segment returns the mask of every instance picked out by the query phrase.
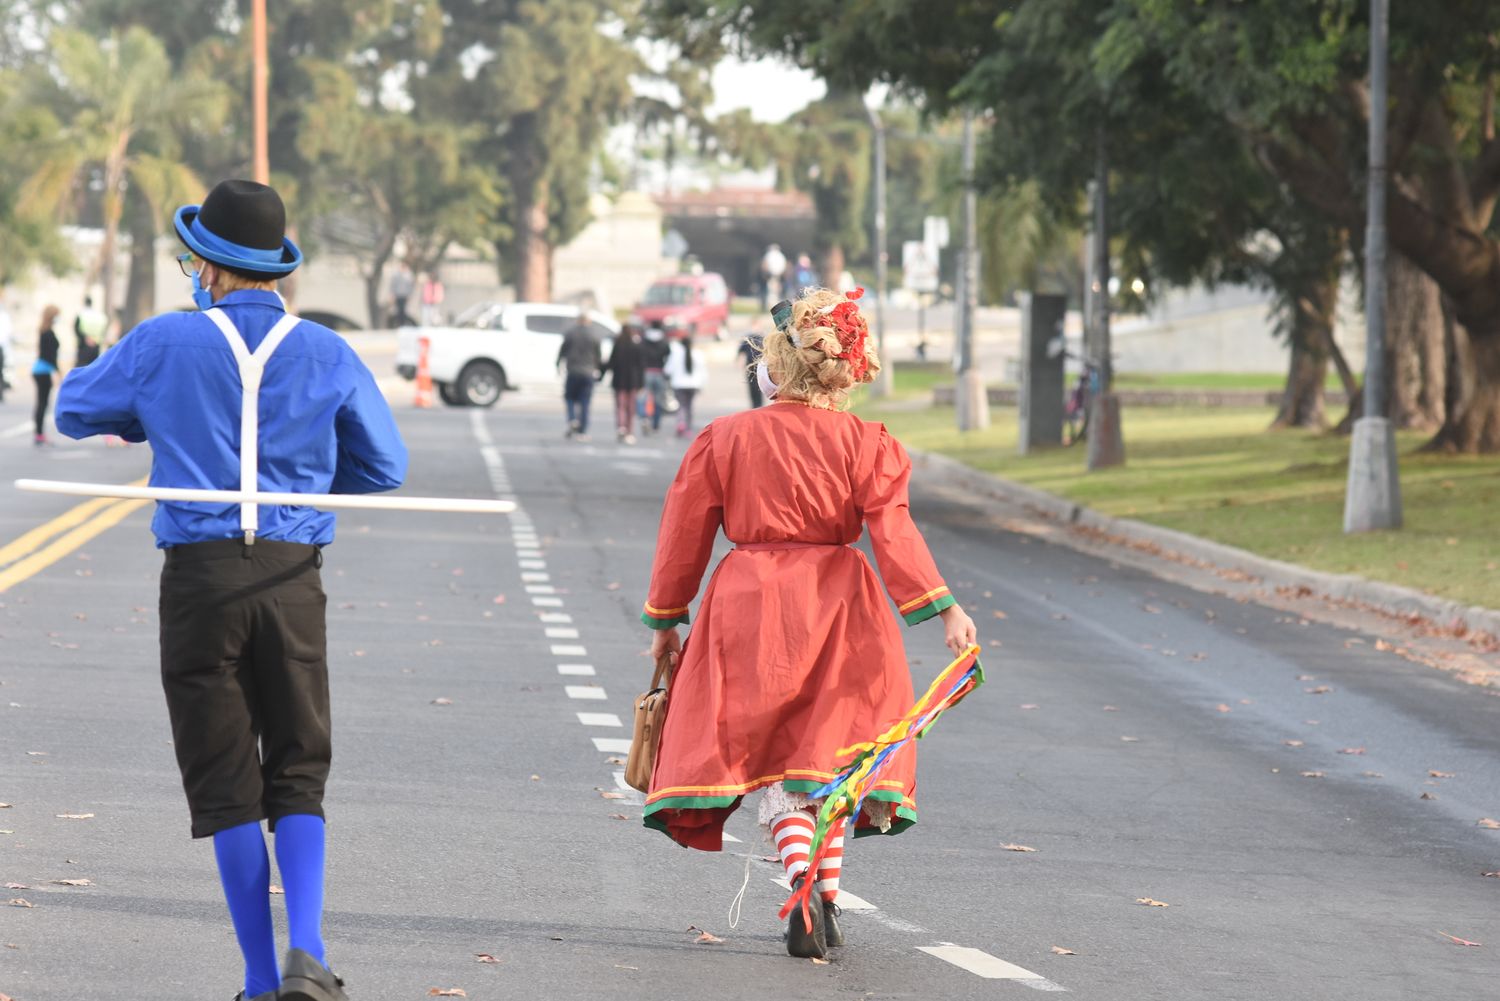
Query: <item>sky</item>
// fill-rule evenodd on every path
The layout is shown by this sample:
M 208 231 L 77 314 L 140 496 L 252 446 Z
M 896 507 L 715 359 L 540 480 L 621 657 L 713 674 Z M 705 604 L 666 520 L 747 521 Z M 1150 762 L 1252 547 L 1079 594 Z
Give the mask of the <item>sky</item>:
M 716 116 L 722 113 L 748 107 L 756 121 L 779 122 L 822 96 L 827 88 L 811 73 L 776 59 L 764 59 L 749 63 L 731 57 L 725 59 L 715 70 L 712 78 L 715 95 L 709 114 Z

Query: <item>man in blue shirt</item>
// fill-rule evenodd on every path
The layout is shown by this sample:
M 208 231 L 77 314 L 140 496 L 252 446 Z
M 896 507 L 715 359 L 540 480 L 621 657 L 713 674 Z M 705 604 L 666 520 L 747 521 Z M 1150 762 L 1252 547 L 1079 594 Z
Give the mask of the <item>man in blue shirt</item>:
M 334 540 L 335 516 L 309 507 L 160 502 L 151 526 L 165 558 L 161 587 L 162 676 L 195 837 L 212 837 L 229 910 L 246 963 L 245 987 L 236 1001 L 343 1001 L 345 993 L 327 966 L 321 932 L 325 843 L 322 803 L 331 751 L 321 548 Z M 389 408 L 354 350 L 331 330 L 288 314 L 274 284 L 301 264 L 301 253 L 285 235 L 285 208 L 273 188 L 246 180 L 224 180 L 201 204 L 178 209 L 175 230 L 190 252 L 178 258 L 202 312 L 164 314 L 141 323 L 93 365 L 72 371 L 59 391 L 55 417 L 59 431 L 76 439 L 102 433 L 152 443 L 152 486 L 306 493 L 365 493 L 393 489 L 404 480 L 408 458 Z M 291 948 L 279 971 L 269 901 L 269 863 L 261 821 L 269 821 L 285 892 Z

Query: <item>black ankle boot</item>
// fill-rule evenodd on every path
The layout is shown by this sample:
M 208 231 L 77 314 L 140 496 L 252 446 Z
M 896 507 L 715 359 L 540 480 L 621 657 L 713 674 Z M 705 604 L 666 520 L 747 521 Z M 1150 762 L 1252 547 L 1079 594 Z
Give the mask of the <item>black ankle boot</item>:
M 824 958 L 827 950 L 824 909 L 815 898 L 808 907 L 813 926 L 808 929 L 801 906 L 797 907 L 789 917 L 787 933 L 787 948 L 789 955 L 801 958 Z M 802 876 L 791 882 L 794 893 L 800 886 L 806 877 Z
M 841 947 L 846 943 L 837 919 L 842 913 L 841 908 L 835 903 L 831 901 L 823 901 L 822 908 L 824 916 L 825 938 L 827 947 L 832 948 Z

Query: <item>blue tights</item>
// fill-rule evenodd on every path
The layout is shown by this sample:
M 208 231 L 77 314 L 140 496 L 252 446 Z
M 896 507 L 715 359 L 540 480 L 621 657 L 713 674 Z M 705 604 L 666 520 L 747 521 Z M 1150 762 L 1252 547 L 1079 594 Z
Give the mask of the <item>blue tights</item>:
M 270 878 L 269 857 L 259 822 L 251 822 L 214 834 L 215 854 L 227 903 L 246 966 L 245 993 L 248 998 L 277 989 L 280 982 L 269 897 Z M 326 962 L 321 930 L 324 888 L 325 826 L 322 818 L 309 815 L 294 815 L 280 818 L 276 825 L 275 845 L 278 867 L 284 884 L 291 947 L 309 952 L 321 963 Z

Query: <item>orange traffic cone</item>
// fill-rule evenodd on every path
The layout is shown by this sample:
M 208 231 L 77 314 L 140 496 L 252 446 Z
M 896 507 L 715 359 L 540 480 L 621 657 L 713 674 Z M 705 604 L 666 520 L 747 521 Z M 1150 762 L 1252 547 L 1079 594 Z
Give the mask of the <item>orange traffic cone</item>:
M 429 408 L 433 406 L 433 389 L 429 369 L 429 359 L 430 339 L 424 336 L 419 339 L 419 356 L 416 381 L 416 389 L 413 406 L 417 408 Z

